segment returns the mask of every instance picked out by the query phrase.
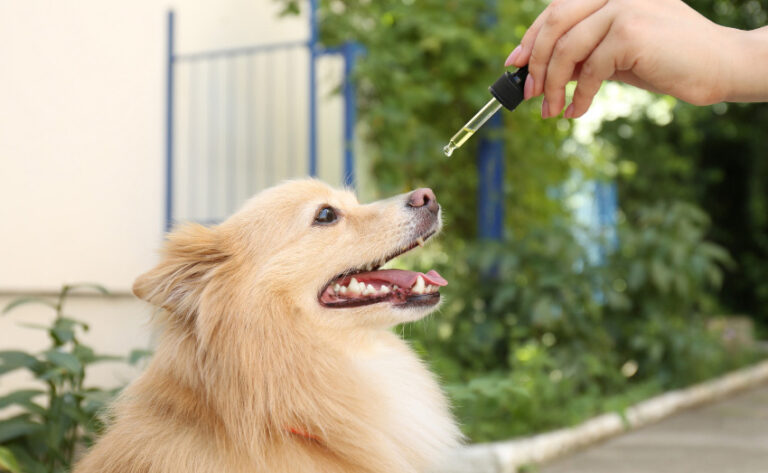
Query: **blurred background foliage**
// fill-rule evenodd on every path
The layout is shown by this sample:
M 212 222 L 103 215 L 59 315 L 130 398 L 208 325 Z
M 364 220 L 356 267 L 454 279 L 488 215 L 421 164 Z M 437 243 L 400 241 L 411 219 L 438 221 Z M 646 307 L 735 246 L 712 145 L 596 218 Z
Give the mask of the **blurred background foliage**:
M 92 348 L 81 341 L 81 335 L 89 330 L 89 325 L 73 317 L 68 310 L 67 300 L 76 292 L 95 291 L 106 297 L 111 294 L 99 284 L 83 283 L 63 286 L 57 297 L 20 297 L 10 302 L 0 313 L 3 315 L 21 306 L 32 305 L 41 306 L 55 315 L 47 325 L 24 323 L 24 327 L 45 332 L 50 343 L 49 348 L 40 353 L 17 350 L 0 350 L 0 382 L 4 381 L 4 376 L 19 371 L 27 371 L 38 383 L 40 389 L 18 389 L 0 396 L 0 409 L 10 408 L 9 415 L 0 419 L 0 472 L 21 473 L 67 473 L 83 449 L 91 446 L 104 427 L 107 405 L 121 389 L 106 389 L 88 386 L 85 378 L 88 370 L 93 364 L 108 362 L 127 362 L 134 364 L 151 354 L 144 350 L 133 350 L 127 358 L 96 353 Z
M 504 130 L 494 132 L 505 143 L 505 240 L 481 241 L 476 235 L 477 135 L 448 160 L 439 152 L 449 137 L 490 98 L 486 88 L 501 72 L 506 57 L 547 2 L 540 0 L 328 0 L 320 2 L 321 39 L 330 47 L 353 40 L 366 47 L 355 73 L 358 88 L 359 116 L 378 192 L 383 196 L 422 186 L 433 187 L 445 210 L 446 229 L 439 243 L 414 258 L 425 268 L 435 267 L 450 280 L 441 312 L 422 325 L 402 328 L 447 384 L 466 434 L 478 442 L 568 425 L 602 411 L 620 408 L 660 391 L 690 384 L 743 364 L 757 356 L 749 347 L 725 347 L 721 335 L 707 331 L 707 320 L 717 314 L 745 313 L 764 325 L 768 322 L 768 195 L 765 184 L 768 180 L 768 107 L 762 104 L 698 107 L 617 84 L 606 84 L 588 117 L 574 121 L 540 118 L 540 98 L 523 104 L 513 113 L 504 113 Z M 616 233 L 611 235 L 580 228 L 572 210 L 579 190 L 592 178 L 617 182 L 620 208 Z M 697 0 L 687 3 L 722 25 L 750 29 L 766 25 L 768 7 L 757 0 Z M 591 241 L 611 250 L 595 257 L 584 244 Z M 283 0 L 287 14 L 300 9 L 300 2 Z

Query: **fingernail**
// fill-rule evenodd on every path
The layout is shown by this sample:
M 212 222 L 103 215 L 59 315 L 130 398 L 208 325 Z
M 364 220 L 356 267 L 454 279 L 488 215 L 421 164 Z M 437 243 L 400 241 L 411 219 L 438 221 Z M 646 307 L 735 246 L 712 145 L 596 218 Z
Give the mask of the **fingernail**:
M 549 114 L 549 106 L 547 101 L 545 97 L 542 103 L 542 110 L 541 114 L 543 119 L 544 119 L 548 118 Z
M 532 76 L 529 72 L 525 81 L 524 88 L 524 99 L 526 100 L 531 98 L 533 91 L 534 81 Z
M 574 105 L 572 104 L 570 104 L 567 108 L 564 114 L 564 118 L 569 119 L 573 118 L 574 112 Z
M 507 59 L 505 63 L 505 67 L 508 67 L 514 64 L 515 61 L 519 55 L 521 51 L 521 47 L 519 44 L 510 54 Z

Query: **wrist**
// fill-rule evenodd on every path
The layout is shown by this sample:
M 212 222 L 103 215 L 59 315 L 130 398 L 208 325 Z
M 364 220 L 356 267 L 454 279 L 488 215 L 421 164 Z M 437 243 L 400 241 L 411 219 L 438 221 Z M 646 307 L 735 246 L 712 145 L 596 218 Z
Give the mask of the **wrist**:
M 722 44 L 721 49 L 725 59 L 723 75 L 725 86 L 723 101 L 734 102 L 749 102 L 768 101 L 768 52 L 768 26 L 757 30 L 747 31 L 726 28 L 729 40 Z

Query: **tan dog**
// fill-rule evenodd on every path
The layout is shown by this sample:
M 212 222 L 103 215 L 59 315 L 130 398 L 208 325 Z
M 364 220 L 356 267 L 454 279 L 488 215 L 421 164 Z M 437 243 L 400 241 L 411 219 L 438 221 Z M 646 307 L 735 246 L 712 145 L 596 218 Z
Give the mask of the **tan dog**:
M 212 228 L 189 224 L 169 234 L 162 263 L 135 281 L 134 294 L 164 309 L 158 317 L 160 335 L 156 354 L 146 372 L 126 389 L 112 410 L 113 422 L 103 437 L 77 466 L 74 473 L 267 472 L 339 472 L 402 473 L 428 471 L 445 457 L 445 452 L 458 444 L 460 436 L 437 382 L 406 344 L 389 330 L 393 325 L 419 319 L 433 310 L 440 300 L 439 287 L 446 283 L 434 270 L 426 274 L 391 270 L 375 271 L 386 261 L 419 245 L 441 229 L 440 208 L 431 190 L 424 189 L 369 205 L 360 205 L 351 193 L 334 190 L 316 180 L 289 182 L 259 194 L 225 222 Z

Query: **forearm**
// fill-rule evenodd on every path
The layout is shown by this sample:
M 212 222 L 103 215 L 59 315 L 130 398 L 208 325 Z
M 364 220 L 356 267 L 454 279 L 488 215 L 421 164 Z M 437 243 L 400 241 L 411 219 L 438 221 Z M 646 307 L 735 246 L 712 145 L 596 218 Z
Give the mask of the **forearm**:
M 734 44 L 733 48 L 723 48 L 725 54 L 730 54 L 730 70 L 727 75 L 730 79 L 731 86 L 729 91 L 726 95 L 725 101 L 732 102 L 763 102 L 768 101 L 768 26 L 750 31 L 731 30 L 731 36 Z

